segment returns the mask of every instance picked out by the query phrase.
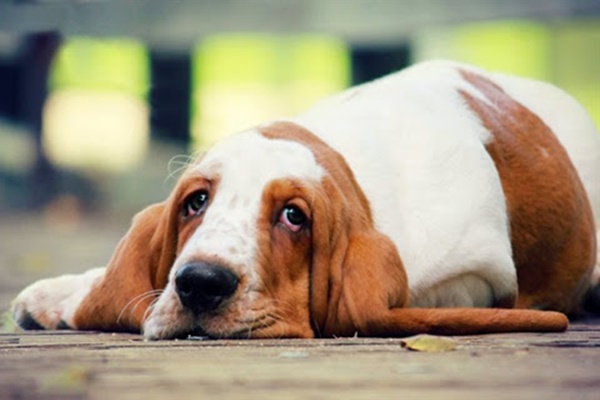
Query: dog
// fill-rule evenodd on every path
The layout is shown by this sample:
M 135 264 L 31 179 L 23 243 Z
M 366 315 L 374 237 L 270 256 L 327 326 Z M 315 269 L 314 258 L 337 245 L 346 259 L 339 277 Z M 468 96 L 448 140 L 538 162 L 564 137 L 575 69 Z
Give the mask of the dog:
M 597 219 L 600 215 L 600 138 L 591 119 L 577 102 L 555 86 L 447 61 L 429 61 L 345 91 L 320 102 L 300 116 L 272 122 L 229 136 L 192 161 L 165 202 L 149 206 L 134 217 L 130 230 L 120 241 L 107 267 L 35 282 L 20 293 L 11 305 L 14 318 L 23 329 L 68 329 L 137 332 L 152 340 L 204 335 L 216 338 L 301 338 L 347 336 L 402 336 L 419 333 L 454 335 L 522 331 L 564 331 L 568 325 L 567 315 L 579 313 L 586 296 L 598 281 Z

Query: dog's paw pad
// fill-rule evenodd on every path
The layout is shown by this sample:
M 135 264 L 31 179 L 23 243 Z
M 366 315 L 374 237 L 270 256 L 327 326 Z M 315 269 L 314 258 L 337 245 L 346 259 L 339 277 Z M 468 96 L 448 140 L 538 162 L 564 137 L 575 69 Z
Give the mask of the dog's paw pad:
M 26 310 L 25 306 L 22 303 L 14 307 L 12 315 L 15 322 L 19 327 L 25 330 L 44 330 L 45 328 L 34 318 L 30 312 Z
M 71 330 L 73 329 L 66 321 L 62 320 L 60 320 L 56 328 L 58 330 Z
M 23 329 L 26 330 L 44 330 L 44 327 L 37 322 L 31 315 L 30 313 L 24 313 L 22 317 L 20 319 L 16 319 L 17 324 Z

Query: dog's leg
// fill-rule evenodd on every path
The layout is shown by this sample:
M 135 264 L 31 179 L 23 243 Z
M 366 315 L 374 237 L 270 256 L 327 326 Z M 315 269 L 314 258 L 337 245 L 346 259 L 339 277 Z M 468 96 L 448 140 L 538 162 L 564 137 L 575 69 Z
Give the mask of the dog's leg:
M 75 329 L 74 320 L 74 314 L 83 300 L 89 293 L 94 285 L 101 281 L 105 273 L 105 267 L 92 269 L 82 274 L 72 275 L 64 275 L 59 277 L 41 280 L 30 285 L 21 292 L 12 303 L 11 309 L 14 320 L 21 327 L 28 330 L 43 329 Z

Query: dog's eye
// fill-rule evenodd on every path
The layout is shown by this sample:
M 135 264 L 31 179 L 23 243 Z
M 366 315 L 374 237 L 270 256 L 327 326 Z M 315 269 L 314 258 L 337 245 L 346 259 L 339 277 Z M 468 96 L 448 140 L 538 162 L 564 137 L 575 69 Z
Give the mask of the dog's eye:
M 201 214 L 206 208 L 208 204 L 208 192 L 203 190 L 193 193 L 185 199 L 183 206 L 183 213 L 185 217 L 193 216 Z
M 286 205 L 283 209 L 279 218 L 279 222 L 280 222 L 293 232 L 298 232 L 307 224 L 308 218 L 304 212 L 298 207 L 294 205 Z

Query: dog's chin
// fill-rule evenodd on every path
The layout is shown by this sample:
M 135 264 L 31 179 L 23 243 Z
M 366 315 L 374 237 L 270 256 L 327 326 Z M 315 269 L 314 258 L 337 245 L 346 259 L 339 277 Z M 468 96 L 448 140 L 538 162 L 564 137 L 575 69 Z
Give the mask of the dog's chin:
M 194 338 L 198 340 L 203 339 L 242 339 L 288 337 L 307 337 L 306 332 L 299 332 L 295 329 L 289 330 L 296 324 L 284 323 L 268 316 L 272 315 L 266 311 L 261 312 L 253 318 L 241 318 L 250 314 L 239 307 L 233 307 L 223 307 L 211 312 L 195 313 L 180 307 L 157 307 L 145 322 L 143 330 L 144 337 L 149 340 L 166 340 Z
M 265 337 L 272 338 L 273 336 L 268 333 L 269 329 L 265 329 L 265 327 L 254 327 L 243 324 L 213 324 L 209 323 L 204 327 L 199 324 L 191 328 L 174 331 L 171 337 L 163 339 L 190 339 L 195 340 L 242 339 L 265 338 Z
M 145 331 L 144 334 L 145 338 L 149 340 L 207 340 L 230 339 L 249 339 L 255 336 L 251 330 L 243 329 L 229 332 L 227 331 L 209 332 L 199 326 L 185 329 L 166 329 L 159 334 Z
M 203 318 L 186 318 L 182 320 L 158 321 L 155 319 L 147 321 L 142 332 L 146 340 L 163 340 L 186 339 L 206 340 L 211 339 L 247 339 L 253 337 L 252 330 L 245 326 L 235 326 L 235 324 L 219 324 L 209 320 L 208 322 Z M 203 321 L 207 325 L 202 325 Z
M 259 325 L 240 324 L 233 322 L 227 323 L 211 319 L 207 319 L 200 318 L 199 320 L 189 321 L 171 321 L 171 323 L 162 325 L 154 324 L 146 326 L 144 330 L 144 335 L 147 340 L 168 340 L 183 339 L 200 340 L 223 339 L 263 339 L 286 338 L 310 338 L 314 337 L 314 333 L 308 325 L 299 324 L 274 323 Z
M 199 327 L 189 326 L 178 326 L 172 325 L 160 328 L 150 327 L 145 327 L 143 334 L 145 339 L 150 341 L 167 340 L 183 340 L 192 338 L 197 340 L 212 339 L 214 338 Z

